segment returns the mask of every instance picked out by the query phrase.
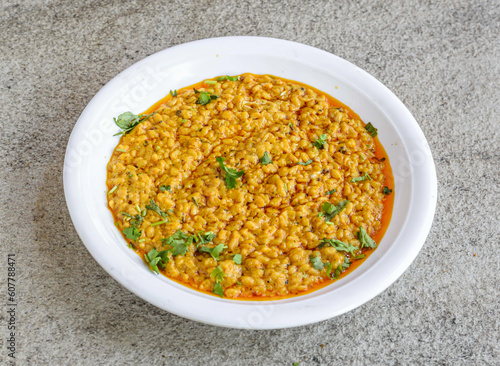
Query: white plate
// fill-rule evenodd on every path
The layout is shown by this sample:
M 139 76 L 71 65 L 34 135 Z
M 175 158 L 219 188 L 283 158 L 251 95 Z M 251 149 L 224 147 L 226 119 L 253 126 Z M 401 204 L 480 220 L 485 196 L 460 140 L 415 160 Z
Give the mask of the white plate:
M 234 328 L 271 329 L 303 325 L 338 316 L 363 304 L 387 288 L 407 269 L 420 250 L 429 232 L 435 211 L 437 192 L 437 183 L 434 164 L 426 139 L 412 115 L 397 97 L 372 76 L 348 62 L 327 52 L 302 44 L 276 39 L 256 37 L 228 37 L 196 41 L 167 49 L 150 56 L 125 70 L 103 87 L 86 107 L 75 126 L 68 143 L 64 169 L 64 188 L 69 211 L 78 234 L 89 251 L 100 265 L 114 278 L 128 289 L 150 303 L 177 315 L 206 323 Z M 360 267 L 344 278 L 324 288 L 310 294 L 277 301 L 239 301 L 222 299 L 197 292 L 151 272 L 135 252 L 129 249 L 114 224 L 106 203 L 106 165 L 119 138 L 112 135 L 118 131 L 112 119 L 124 111 L 142 112 L 166 95 L 170 89 L 177 89 L 217 75 L 237 75 L 245 72 L 274 75 L 302 82 L 328 93 L 353 109 L 366 123 L 371 122 L 378 128 L 380 140 L 388 153 L 395 179 L 395 202 L 391 223 L 379 247 Z

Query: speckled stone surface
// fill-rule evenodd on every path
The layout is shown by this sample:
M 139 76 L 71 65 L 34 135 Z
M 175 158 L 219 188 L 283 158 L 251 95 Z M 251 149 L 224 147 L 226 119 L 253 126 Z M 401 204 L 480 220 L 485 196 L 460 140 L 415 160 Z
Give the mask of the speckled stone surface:
M 17 277 L 16 356 L 17 365 L 289 365 L 300 360 L 302 365 L 500 365 L 500 224 L 499 220 L 500 188 L 500 3 L 496 1 L 335 1 L 190 1 L 146 2 L 3 0 L 0 13 L 0 106 L 2 114 L 0 121 L 0 261 L 1 295 L 0 365 L 12 360 L 7 356 L 7 255 L 15 252 Z M 117 73 L 154 52 L 188 41 L 225 35 L 258 35 L 294 40 L 327 50 L 358 65 L 386 84 L 412 111 L 429 141 L 435 159 L 439 184 L 438 206 L 433 227 L 422 251 L 406 273 L 384 293 L 348 314 L 310 326 L 276 331 L 247 331 L 218 328 L 186 320 L 153 307 L 122 287 L 102 270 L 82 244 L 73 227 L 65 203 L 62 184 L 63 159 L 69 135 L 80 113 L 96 92 Z

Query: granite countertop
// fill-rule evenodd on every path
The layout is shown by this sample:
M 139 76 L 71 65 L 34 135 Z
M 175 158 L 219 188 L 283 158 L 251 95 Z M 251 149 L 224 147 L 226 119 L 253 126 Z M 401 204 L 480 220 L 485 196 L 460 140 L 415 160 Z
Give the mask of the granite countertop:
M 500 241 L 499 207 L 500 199 L 500 4 L 496 1 L 447 0 L 438 2 L 404 1 L 323 2 L 317 1 L 198 1 L 140 2 L 33 0 L 16 2 L 8 0 L 1 3 L 0 47 L 1 101 L 0 143 L 1 257 L 3 285 L 1 303 L 7 305 L 7 255 L 16 255 L 15 355 L 18 365 L 286 365 L 301 361 L 300 365 L 500 365 L 500 260 L 497 253 Z M 227 35 L 258 35 L 294 40 L 332 52 L 371 73 L 393 91 L 413 113 L 428 140 L 435 160 L 438 179 L 438 204 L 434 223 L 423 250 L 403 276 L 379 296 L 345 315 L 305 327 L 270 331 L 247 331 L 219 328 L 183 319 L 151 306 L 115 282 L 88 253 L 75 231 L 66 206 L 62 184 L 63 159 L 68 138 L 82 110 L 100 88 L 122 70 L 145 57 L 167 47 L 194 40 Z M 0 364 L 8 364 L 10 308 L 5 305 L 0 315 Z

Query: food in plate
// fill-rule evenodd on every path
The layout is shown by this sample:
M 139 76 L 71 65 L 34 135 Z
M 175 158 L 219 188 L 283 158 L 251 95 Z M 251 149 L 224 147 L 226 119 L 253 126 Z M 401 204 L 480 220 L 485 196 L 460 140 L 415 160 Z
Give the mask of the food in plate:
M 114 119 L 122 134 L 107 166 L 108 205 L 118 228 L 133 250 L 142 257 L 151 270 L 197 290 L 230 299 L 278 299 L 310 292 L 328 284 L 355 268 L 377 247 L 391 219 L 394 185 L 389 161 L 377 137 L 377 129 L 370 123 L 366 124 L 348 107 L 323 92 L 301 83 L 269 75 L 242 74 L 215 78 L 170 93 L 140 116 L 127 111 Z

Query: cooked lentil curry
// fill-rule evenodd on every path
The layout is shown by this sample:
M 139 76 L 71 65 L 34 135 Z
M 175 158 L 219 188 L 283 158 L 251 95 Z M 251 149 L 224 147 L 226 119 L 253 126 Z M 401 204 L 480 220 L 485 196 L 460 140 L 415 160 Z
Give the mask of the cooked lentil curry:
M 173 92 L 139 116 L 126 112 L 115 119 L 122 136 L 107 166 L 108 203 L 117 227 L 129 243 L 152 270 L 197 290 L 232 299 L 274 299 L 309 292 L 330 283 L 355 266 L 375 249 L 389 223 L 393 203 L 392 194 L 393 183 L 389 163 L 372 124 L 365 125 L 349 108 L 326 94 L 304 84 L 268 75 L 243 74 L 216 78 Z

